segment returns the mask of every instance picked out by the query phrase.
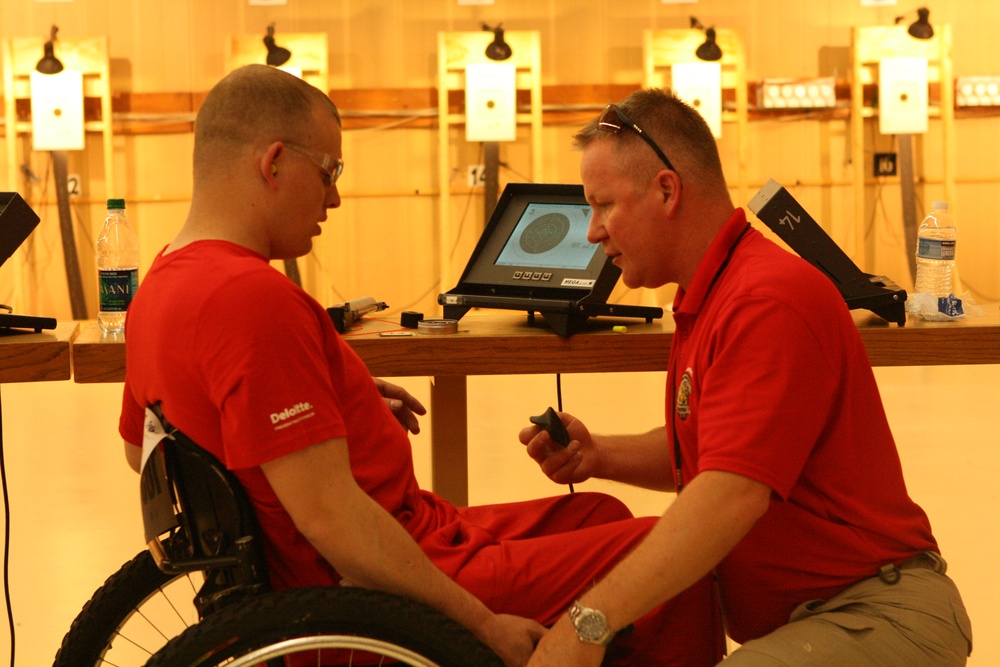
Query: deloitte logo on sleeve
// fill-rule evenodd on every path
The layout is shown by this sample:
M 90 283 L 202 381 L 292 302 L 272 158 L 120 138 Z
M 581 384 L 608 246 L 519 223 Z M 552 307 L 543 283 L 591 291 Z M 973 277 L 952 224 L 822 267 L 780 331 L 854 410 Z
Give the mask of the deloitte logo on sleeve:
M 286 428 L 305 419 L 312 417 L 315 413 L 313 412 L 314 406 L 308 402 L 300 402 L 279 412 L 270 414 L 270 421 L 275 426 L 275 430 Z

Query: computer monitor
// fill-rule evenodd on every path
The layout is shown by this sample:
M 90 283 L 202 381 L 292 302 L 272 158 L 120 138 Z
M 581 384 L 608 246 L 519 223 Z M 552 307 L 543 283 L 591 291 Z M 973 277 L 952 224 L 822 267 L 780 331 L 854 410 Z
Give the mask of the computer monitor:
M 606 283 L 613 285 L 618 276 L 617 267 L 606 268 L 602 246 L 589 243 L 586 238 L 591 210 L 584 197 L 582 186 L 512 184 L 507 187 L 500 199 L 461 280 L 466 286 L 481 285 L 491 294 L 538 295 L 557 298 L 580 298 Z
M 17 192 L 0 192 L 0 265 L 4 264 L 36 227 L 40 219 Z
M 814 220 L 786 189 L 771 178 L 750 201 L 748 207 L 800 256 L 822 272 L 836 285 L 850 309 L 865 308 L 886 320 L 904 326 L 906 321 L 905 304 L 907 293 L 886 276 L 877 276 L 863 272 Z
M 538 312 L 562 335 L 570 335 L 589 317 L 608 315 L 645 318 L 649 321 L 663 314 L 662 308 L 608 304 L 607 300 L 621 273 L 604 253 L 602 246 L 586 240 L 592 207 L 587 203 L 582 185 L 513 183 L 506 186 L 457 286 L 438 297 L 446 318 L 459 319 L 472 307 L 524 310 L 530 314 Z
M 0 267 L 5 263 L 28 237 L 39 223 L 39 218 L 17 192 L 0 192 Z M 53 318 L 10 314 L 4 310 L 0 310 L 0 332 L 16 329 L 27 329 L 39 332 L 43 329 L 54 329 L 57 321 Z

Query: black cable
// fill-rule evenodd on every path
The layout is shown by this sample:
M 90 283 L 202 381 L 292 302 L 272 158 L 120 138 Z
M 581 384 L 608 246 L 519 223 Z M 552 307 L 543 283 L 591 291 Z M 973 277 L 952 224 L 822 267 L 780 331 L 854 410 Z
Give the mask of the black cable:
M 461 240 L 461 236 L 469 209 L 472 201 L 475 190 L 475 187 L 470 187 L 466 202 L 466 206 L 464 210 L 457 229 L 455 233 L 455 238 L 454 243 L 449 254 L 449 259 L 453 258 L 457 250 L 459 244 Z M 479 157 L 477 161 L 482 162 L 485 150 L 485 145 L 480 143 Z M 448 201 L 443 203 L 445 206 L 449 205 Z
M 561 377 L 562 375 L 557 373 L 556 376 L 557 400 L 557 409 L 561 412 L 563 408 L 562 403 Z
M 497 164 L 501 167 L 507 170 L 524 181 L 528 183 L 532 183 L 534 182 L 532 178 L 517 171 L 510 167 L 509 163 L 501 161 Z
M 557 402 L 557 409 L 560 413 L 563 411 L 562 398 L 561 378 L 561 374 L 556 373 L 556 378 Z M 574 493 L 575 491 L 573 483 L 568 484 L 570 493 Z
M 401 307 L 395 309 L 389 308 L 380 316 L 384 318 L 394 315 L 398 312 L 406 311 L 420 303 L 431 293 L 438 289 L 439 283 L 435 282 L 424 292 L 420 296 Z
M 3 581 L 6 610 L 8 620 L 10 640 L 10 667 L 14 667 L 15 647 L 15 628 L 10 593 L 9 575 L 10 529 L 11 519 L 9 505 L 9 499 L 5 465 L 2 432 L 3 427 L 2 420 L 2 412 L 0 412 L 0 485 L 2 492 L 4 507 L 4 538 L 3 569 Z
M 876 182 L 875 201 L 872 210 L 871 218 L 867 221 L 863 230 L 862 239 L 863 242 L 868 239 L 870 235 L 874 233 L 876 221 L 878 214 L 879 204 L 881 200 L 882 187 L 883 183 L 881 179 L 876 176 Z M 872 153 L 876 152 L 878 149 L 873 147 L 877 140 L 877 135 L 873 125 L 870 125 L 871 131 L 873 148 Z M 858 159 L 865 160 L 863 155 L 856 158 Z M 892 143 L 895 144 L 895 138 Z

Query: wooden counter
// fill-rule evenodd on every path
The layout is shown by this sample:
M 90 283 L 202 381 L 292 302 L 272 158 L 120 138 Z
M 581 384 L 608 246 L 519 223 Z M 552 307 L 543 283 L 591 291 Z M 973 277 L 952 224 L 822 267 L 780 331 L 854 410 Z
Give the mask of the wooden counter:
M 366 363 L 374 377 L 428 376 L 432 378 L 430 416 L 434 490 L 458 505 L 467 503 L 467 376 L 490 375 L 666 371 L 674 321 L 669 316 L 649 324 L 635 319 L 611 320 L 604 318 L 590 320 L 582 331 L 567 339 L 554 334 L 539 315 L 532 324 L 525 313 L 473 312 L 461 319 L 457 334 L 386 336 L 380 334 L 403 331 L 396 322 L 371 318 L 363 320 L 345 333 L 345 339 Z M 944 322 L 929 322 L 910 317 L 905 328 L 890 324 L 864 310 L 853 313 L 872 366 L 1000 364 L 1000 307 L 988 306 L 988 316 Z M 103 335 L 96 323 L 84 323 L 72 346 L 74 380 L 78 382 L 122 382 L 125 371 L 125 347 L 123 337 Z M 626 325 L 627 333 L 614 333 L 612 325 Z
M 54 330 L 37 333 L 15 330 L 0 333 L 0 383 L 68 380 L 71 376 L 71 344 L 80 326 L 75 322 L 63 322 L 58 324 Z

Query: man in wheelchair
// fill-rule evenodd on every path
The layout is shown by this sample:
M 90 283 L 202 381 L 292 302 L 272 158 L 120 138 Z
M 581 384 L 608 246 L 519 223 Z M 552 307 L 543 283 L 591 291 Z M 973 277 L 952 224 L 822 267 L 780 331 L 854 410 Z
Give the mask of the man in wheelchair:
M 193 196 L 180 234 L 157 256 L 129 309 L 127 324 L 127 373 L 120 426 L 128 462 L 139 470 L 145 407 L 158 403 L 171 424 L 222 461 L 246 489 L 260 524 L 272 587 L 282 589 L 343 583 L 400 594 L 436 608 L 468 629 L 510 665 L 525 664 L 542 633 L 643 538 L 656 518 L 635 519 L 621 502 L 604 494 L 586 493 L 501 505 L 459 508 L 417 485 L 407 431 L 416 432 L 424 407 L 402 388 L 375 379 L 336 331 L 324 307 L 268 263 L 306 255 L 330 210 L 341 205 L 337 181 L 344 167 L 340 116 L 329 96 L 291 75 L 271 67 L 250 65 L 228 75 L 207 94 L 195 124 Z M 636 622 L 630 633 L 618 636 L 608 653 L 608 664 L 713 665 L 721 658 L 720 629 L 711 585 L 704 580 Z M 608 643 L 612 638 L 581 633 L 581 641 Z

